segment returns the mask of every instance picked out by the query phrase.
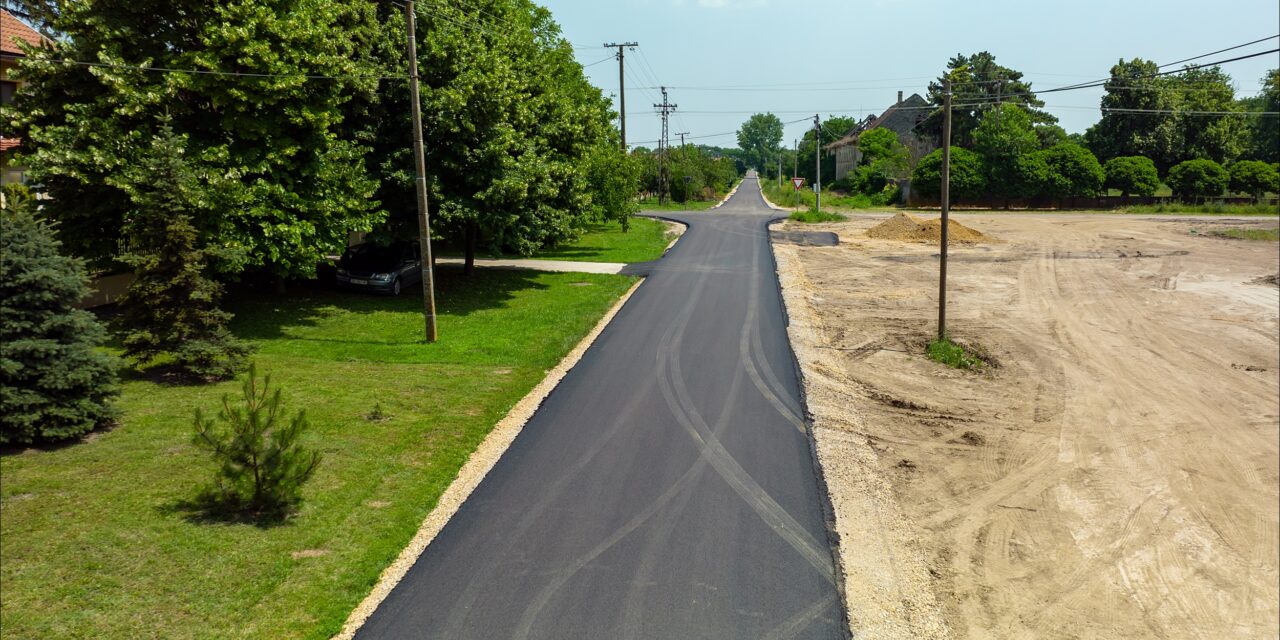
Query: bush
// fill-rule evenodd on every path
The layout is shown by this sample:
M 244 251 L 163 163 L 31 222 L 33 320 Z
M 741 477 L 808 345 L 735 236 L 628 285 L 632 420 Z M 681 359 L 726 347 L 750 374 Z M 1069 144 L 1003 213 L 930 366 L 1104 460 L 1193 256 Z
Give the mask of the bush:
M 301 502 L 301 486 L 312 476 L 320 461 L 320 453 L 306 450 L 297 442 L 308 426 L 304 411 L 299 411 L 287 425 L 277 423 L 284 418 L 281 390 L 270 393 L 270 375 L 258 381 L 255 368 L 252 364 L 242 386 L 244 407 L 233 407 L 229 396 L 223 395 L 220 419 L 228 425 L 225 431 L 217 429 L 214 419 L 206 419 L 197 407 L 194 419 L 196 445 L 211 452 L 219 465 L 213 485 L 203 488 L 197 502 L 207 510 L 216 513 L 235 513 L 266 517 L 284 516 Z
M 952 146 L 951 151 L 950 176 L 950 191 L 952 199 L 971 198 L 980 197 L 986 193 L 985 169 L 982 157 L 964 148 Z M 940 197 L 942 150 L 938 149 L 925 156 L 920 160 L 912 174 L 911 188 L 921 195 L 927 197 Z
M 78 437 L 113 419 L 116 413 L 109 403 L 116 395 L 116 361 L 95 349 L 106 333 L 91 313 L 75 308 L 89 291 L 83 261 L 58 254 L 60 245 L 50 225 L 34 217 L 29 207 L 6 198 L 6 208 L 0 215 L 0 443 L 49 442 Z
M 1042 156 L 1050 172 L 1047 188 L 1041 193 L 1055 197 L 1072 196 L 1093 196 L 1101 191 L 1105 178 L 1105 172 L 1095 156 L 1085 148 L 1070 142 L 1063 142 L 1036 153 Z
M 1229 170 L 1231 190 L 1246 193 L 1258 198 L 1267 191 L 1280 192 L 1280 173 L 1270 164 L 1255 160 L 1247 160 L 1233 163 Z
M 1117 189 L 1124 195 L 1152 196 L 1159 187 L 1159 176 L 1157 168 L 1152 160 L 1143 156 L 1123 156 L 1114 158 L 1106 162 L 1104 169 L 1106 176 L 1105 186 L 1112 189 Z
M 1182 162 L 1171 168 L 1166 181 L 1176 196 L 1184 199 L 1198 197 L 1218 197 L 1229 187 L 1230 176 L 1227 171 L 1216 162 L 1206 159 L 1195 159 Z

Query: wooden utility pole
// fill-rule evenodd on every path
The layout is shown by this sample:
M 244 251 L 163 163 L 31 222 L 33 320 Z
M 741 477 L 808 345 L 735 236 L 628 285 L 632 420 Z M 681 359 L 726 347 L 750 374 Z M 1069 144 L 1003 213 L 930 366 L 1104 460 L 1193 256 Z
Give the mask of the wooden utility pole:
M 815 114 L 814 122 L 815 124 L 815 159 L 816 163 L 815 184 L 815 211 L 820 213 L 821 197 L 821 154 L 822 150 L 821 139 L 821 127 L 819 114 Z
M 943 149 L 941 175 L 941 213 L 938 326 L 938 340 L 946 340 L 946 292 L 948 245 L 949 207 L 949 180 L 951 145 L 952 109 L 952 97 L 950 81 L 944 79 L 944 108 Z
M 628 150 L 626 139 L 626 114 L 625 91 L 624 60 L 624 49 L 629 48 L 633 49 L 639 44 L 636 42 L 626 42 L 624 43 L 605 43 L 603 46 L 607 48 L 617 48 L 617 52 L 616 57 L 619 63 L 619 103 L 621 146 L 624 153 Z
M 406 0 L 405 9 L 407 24 L 411 112 L 413 124 L 413 146 L 416 168 L 415 190 L 417 198 L 421 276 L 424 300 L 425 336 L 426 342 L 435 342 L 437 338 L 436 310 L 434 296 L 434 284 L 433 263 L 430 239 L 430 230 L 426 176 L 426 169 L 418 74 L 414 1 Z
M 798 176 L 798 139 L 793 139 L 793 171 L 792 176 L 793 178 Z M 798 206 L 798 194 L 799 190 L 797 188 L 793 188 L 793 200 Z

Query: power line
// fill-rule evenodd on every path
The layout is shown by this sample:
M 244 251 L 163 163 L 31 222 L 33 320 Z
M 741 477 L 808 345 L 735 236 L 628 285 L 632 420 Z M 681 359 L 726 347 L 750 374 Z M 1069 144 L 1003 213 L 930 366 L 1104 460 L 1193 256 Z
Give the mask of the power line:
M 405 79 L 408 75 L 352 74 L 330 75 L 298 73 L 271 73 L 237 72 L 203 69 L 185 69 L 128 64 L 81 61 L 62 58 L 54 59 L 33 58 L 20 55 L 4 53 L 0 55 L 0 59 L 11 60 L 20 60 L 25 64 L 61 64 L 148 72 L 179 73 L 198 75 L 276 79 L 338 80 L 355 79 Z
M 1250 42 L 1220 50 L 1185 59 L 1160 65 L 1158 66 L 1161 68 L 1195 60 L 1217 54 L 1238 49 L 1270 40 L 1280 38 L 1280 34 L 1278 34 Z

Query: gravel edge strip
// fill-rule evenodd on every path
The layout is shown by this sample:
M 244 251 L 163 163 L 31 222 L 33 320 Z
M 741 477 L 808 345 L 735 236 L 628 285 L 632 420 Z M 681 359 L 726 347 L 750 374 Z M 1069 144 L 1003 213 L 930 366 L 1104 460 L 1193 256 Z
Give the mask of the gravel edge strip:
M 927 563 L 908 522 L 901 513 L 887 481 L 878 471 L 878 456 L 862 436 L 854 402 L 837 376 L 842 366 L 821 346 L 825 343 L 817 316 L 810 302 L 812 292 L 797 256 L 797 247 L 772 244 L 788 322 L 788 336 L 800 368 L 801 383 L 818 460 L 835 518 L 838 569 L 842 574 L 843 595 L 851 636 L 860 640 L 909 640 L 919 638 L 943 639 L 952 637 L 933 591 Z
M 640 279 L 606 313 L 589 333 L 525 396 L 493 428 L 464 464 L 456 477 L 441 495 L 435 507 L 428 513 L 418 531 L 396 560 L 386 568 L 369 594 L 351 613 L 340 632 L 332 640 L 350 640 L 407 573 L 420 556 L 502 456 L 545 399 L 576 364 L 644 281 Z

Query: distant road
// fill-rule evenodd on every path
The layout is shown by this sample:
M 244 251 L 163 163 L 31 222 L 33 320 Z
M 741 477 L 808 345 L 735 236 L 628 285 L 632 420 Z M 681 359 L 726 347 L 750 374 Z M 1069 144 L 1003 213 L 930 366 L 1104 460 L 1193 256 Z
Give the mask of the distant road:
M 543 404 L 501 460 L 360 631 L 357 638 L 542 639 L 842 638 L 845 634 L 817 481 L 801 414 L 797 380 L 769 245 L 767 222 L 778 215 L 766 207 L 751 174 L 731 200 L 713 212 L 665 215 L 691 225 L 674 249 L 649 268 L 649 276 L 584 357 Z

